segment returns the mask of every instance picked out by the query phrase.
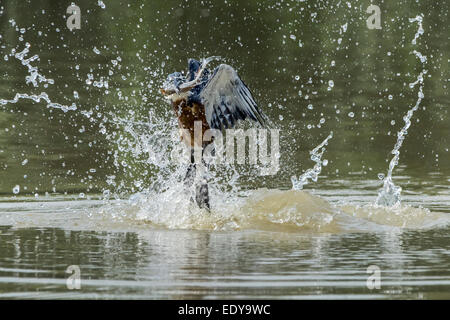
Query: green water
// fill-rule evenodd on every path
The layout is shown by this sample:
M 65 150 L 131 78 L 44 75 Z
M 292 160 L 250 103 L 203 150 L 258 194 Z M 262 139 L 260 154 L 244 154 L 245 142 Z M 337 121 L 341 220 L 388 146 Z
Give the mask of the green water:
M 368 1 L 106 1 L 104 10 L 94 1 L 77 1 L 81 11 L 81 30 L 69 31 L 66 25 L 68 1 L 1 1 L 0 5 L 0 99 L 11 100 L 17 93 L 38 94 L 45 92 L 52 101 L 69 106 L 75 103 L 77 109 L 66 111 L 46 107 L 46 103 L 25 100 L 0 106 L 0 298 L 23 297 L 52 298 L 321 298 L 450 298 L 449 230 L 446 222 L 429 228 L 384 228 L 388 221 L 375 226 L 329 233 L 279 232 L 272 230 L 176 230 L 147 223 L 115 223 L 115 217 L 106 217 L 107 223 L 91 223 L 103 204 L 97 201 L 106 188 L 124 200 L 137 192 L 152 190 L 170 175 L 171 169 L 158 167 L 149 155 L 168 156 L 162 149 L 133 152 L 134 136 L 176 128 L 171 109 L 157 90 L 168 73 L 186 69 L 187 59 L 217 55 L 237 69 L 262 109 L 280 131 L 280 172 L 271 176 L 257 176 L 245 169 L 233 186 L 243 190 L 262 188 L 285 190 L 291 188 L 291 178 L 314 166 L 308 153 L 333 131 L 324 156 L 328 161 L 318 180 L 305 188 L 329 202 L 362 205 L 374 202 L 381 184 L 376 174 L 385 173 L 405 114 L 417 101 L 417 88 L 408 87 L 425 68 L 424 99 L 413 117 L 392 180 L 403 188 L 402 202 L 413 207 L 425 207 L 433 213 L 450 214 L 449 108 L 448 79 L 449 72 L 448 5 L 446 1 L 380 1 L 382 30 L 371 30 L 366 27 Z M 11 54 L 20 52 L 30 43 L 28 58 L 38 54 L 39 58 L 29 63 L 54 84 L 38 83 L 38 88 L 26 83 L 29 69 Z M 65 269 L 70 265 L 81 266 L 82 290 L 67 290 Z M 367 266 L 376 265 L 381 268 L 382 286 L 378 291 L 366 288 Z M 423 33 L 415 45 L 410 42 L 419 28 L 407 20 L 423 13 Z M 414 49 L 428 57 L 425 66 L 412 54 Z M 14 186 L 21 186 L 18 194 L 13 193 Z

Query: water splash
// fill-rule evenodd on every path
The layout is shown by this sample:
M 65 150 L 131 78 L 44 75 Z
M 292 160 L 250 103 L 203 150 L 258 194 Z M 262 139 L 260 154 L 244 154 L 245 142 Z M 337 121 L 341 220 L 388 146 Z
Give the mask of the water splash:
M 424 33 L 423 24 L 422 25 L 423 19 L 423 14 L 422 14 L 420 15 L 419 15 L 414 18 L 410 18 L 409 21 L 410 22 L 417 22 L 419 27 L 418 30 L 415 35 L 414 39 L 412 40 L 412 44 L 414 44 L 415 45 L 418 38 Z
M 41 99 L 47 102 L 47 107 L 52 108 L 60 109 L 64 112 L 70 111 L 71 110 L 73 111 L 77 109 L 77 108 L 76 104 L 72 103 L 73 104 L 69 106 L 50 101 L 51 100 L 45 92 L 43 92 L 39 95 L 30 95 L 23 93 L 17 93 L 14 98 L 15 99 L 10 100 L 0 99 L 0 105 L 5 105 L 9 103 L 13 103 L 13 104 L 17 103 L 20 99 L 27 99 L 32 100 L 36 102 L 40 102 L 42 100 Z
M 47 84 L 54 84 L 54 79 L 48 79 L 44 76 L 40 74 L 38 68 L 31 65 L 31 62 L 38 60 L 39 56 L 36 54 L 29 58 L 26 57 L 30 51 L 31 44 L 27 42 L 24 49 L 20 52 L 16 53 L 16 49 L 12 49 L 11 54 L 17 59 L 25 66 L 28 68 L 29 75 L 25 76 L 26 84 L 32 83 L 34 87 L 38 87 L 38 83 L 47 83 L 43 86 L 47 86 Z
M 303 186 L 307 184 L 309 179 L 315 182 L 317 181 L 318 177 L 322 170 L 322 166 L 326 166 L 328 162 L 327 160 L 321 160 L 322 156 L 325 151 L 325 147 L 328 143 L 328 140 L 333 137 L 333 132 L 330 132 L 327 138 L 320 144 L 310 152 L 311 156 L 311 160 L 315 162 L 315 166 L 311 169 L 309 169 L 298 178 L 294 176 L 291 177 L 292 184 L 293 186 L 292 190 L 302 190 Z
M 50 84 L 54 84 L 54 79 L 48 79 L 44 76 L 40 74 L 38 68 L 31 65 L 31 62 L 38 60 L 39 56 L 36 54 L 31 57 L 27 58 L 27 57 L 30 52 L 31 43 L 25 42 L 25 48 L 21 51 L 16 53 L 16 49 L 12 49 L 10 55 L 15 57 L 17 60 L 21 61 L 21 64 L 27 67 L 29 74 L 25 78 L 26 84 L 32 83 L 34 87 L 38 87 L 40 83 L 44 83 L 45 88 Z M 22 99 L 26 99 L 31 100 L 35 102 L 39 102 L 43 99 L 47 103 L 47 107 L 50 108 L 60 109 L 64 112 L 76 110 L 77 108 L 76 104 L 73 103 L 69 106 L 54 102 L 50 99 L 47 93 L 43 92 L 38 95 L 33 94 L 31 95 L 24 93 L 16 93 L 15 97 L 10 100 L 4 99 L 0 99 L 0 105 L 5 105 L 10 103 L 14 104 L 18 102 Z
M 20 190 L 20 186 L 18 185 L 16 185 L 13 189 L 13 193 L 15 194 L 19 194 Z
M 394 169 L 398 163 L 400 154 L 400 149 L 411 125 L 411 119 L 414 113 L 418 109 L 421 102 L 424 97 L 423 86 L 424 75 L 428 72 L 423 67 L 415 82 L 409 84 L 410 88 L 414 88 L 419 83 L 418 98 L 413 108 L 411 108 L 403 118 L 405 124 L 401 130 L 397 133 L 397 141 L 391 153 L 395 156 L 390 160 L 388 172 L 386 176 L 380 175 L 379 176 L 383 181 L 383 186 L 379 191 L 376 203 L 377 205 L 388 206 L 393 206 L 399 204 L 401 200 L 401 194 L 402 188 L 394 184 L 392 180 L 392 174 Z M 410 22 L 418 22 L 419 28 L 411 44 L 416 44 L 417 39 L 424 33 L 423 26 L 422 28 L 423 14 L 409 19 Z M 420 60 L 423 66 L 424 66 L 427 60 L 426 56 L 424 56 L 418 51 L 414 50 L 412 53 Z
M 111 230 L 115 228 L 130 230 L 172 229 L 230 231 L 241 230 L 255 230 L 280 232 L 325 233 L 335 234 L 343 232 L 380 231 L 407 229 L 425 229 L 439 227 L 450 223 L 450 218 L 446 213 L 432 212 L 427 209 L 402 205 L 394 207 L 382 207 L 369 204 L 361 207 L 347 202 L 338 204 L 329 202 L 325 199 L 302 190 L 257 189 L 249 191 L 246 197 L 236 197 L 229 193 L 213 193 L 217 205 L 207 215 L 189 200 L 189 195 L 184 192 L 183 186 L 179 184 L 163 193 L 135 194 L 128 200 L 120 200 L 105 202 L 100 208 L 88 208 L 84 211 L 90 219 L 80 219 L 79 211 L 72 217 L 68 211 L 68 219 L 51 219 L 50 215 L 33 216 L 26 215 L 26 219 L 16 214 L 11 218 L 16 219 L 16 225 L 27 226 L 35 219 L 48 219 L 48 224 L 54 226 L 55 223 L 61 223 L 63 228 L 91 228 Z M 40 225 L 47 223 L 41 221 Z
M 99 6 L 103 9 L 107 8 L 106 7 L 106 6 L 103 1 L 99 0 L 98 1 L 97 3 L 98 5 Z

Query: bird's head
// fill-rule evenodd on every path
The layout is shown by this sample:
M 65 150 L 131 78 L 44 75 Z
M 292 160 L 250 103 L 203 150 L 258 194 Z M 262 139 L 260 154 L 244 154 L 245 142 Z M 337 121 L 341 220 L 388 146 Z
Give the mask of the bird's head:
M 169 75 L 160 90 L 162 94 L 171 100 L 177 100 L 179 97 L 197 93 L 204 87 L 210 76 L 210 71 L 206 67 L 210 61 L 219 59 L 221 57 L 217 57 L 213 56 L 205 59 L 201 62 L 194 59 L 188 59 L 188 67 L 187 78 L 181 72 L 175 72 Z
M 175 72 L 170 74 L 169 74 L 165 81 L 164 82 L 161 89 L 160 90 L 163 95 L 170 95 L 174 93 L 178 93 L 180 90 L 180 85 L 186 82 L 186 79 L 181 72 Z

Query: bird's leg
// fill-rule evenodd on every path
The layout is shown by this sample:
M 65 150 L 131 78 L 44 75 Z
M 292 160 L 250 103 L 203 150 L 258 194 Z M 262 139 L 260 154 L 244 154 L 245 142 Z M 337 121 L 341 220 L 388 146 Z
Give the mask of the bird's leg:
M 203 170 L 199 170 L 202 175 L 202 176 L 197 183 L 195 187 L 196 195 L 196 200 L 197 204 L 200 208 L 204 208 L 210 211 L 209 191 L 206 172 L 204 171 L 208 168 L 202 156 L 202 161 L 201 165 Z M 203 157 L 203 152 L 205 149 L 203 146 L 202 151 L 202 155 Z
M 196 176 L 196 171 L 197 173 L 196 166 L 194 156 L 194 151 L 195 150 L 191 149 L 191 160 L 186 173 L 184 180 L 184 185 L 187 190 L 191 190 L 191 188 L 194 183 Z M 190 199 L 191 202 L 195 202 L 192 196 Z M 197 189 L 196 191 L 195 190 L 197 196 Z M 197 204 L 198 202 L 196 198 Z
M 206 175 L 204 171 L 206 168 L 206 164 L 203 158 L 200 165 L 202 170 L 197 170 L 197 164 L 195 163 L 194 150 L 195 149 L 191 149 L 191 162 L 188 167 L 184 180 L 184 184 L 186 188 L 191 188 L 195 182 L 195 201 L 200 208 L 206 208 L 209 212 L 210 208 L 209 195 L 209 190 Z M 202 174 L 202 177 L 196 181 L 196 174 Z M 194 202 L 194 198 L 191 198 L 191 201 Z M 204 148 L 201 152 L 203 153 Z
M 193 184 L 195 179 L 196 173 L 196 166 L 194 156 L 194 151 L 195 150 L 191 149 L 191 160 L 189 165 L 184 179 L 184 183 L 185 187 L 191 187 Z
M 210 211 L 209 194 L 208 184 L 205 176 L 203 176 L 200 181 L 196 186 L 196 200 L 197 204 L 200 208 L 204 208 Z

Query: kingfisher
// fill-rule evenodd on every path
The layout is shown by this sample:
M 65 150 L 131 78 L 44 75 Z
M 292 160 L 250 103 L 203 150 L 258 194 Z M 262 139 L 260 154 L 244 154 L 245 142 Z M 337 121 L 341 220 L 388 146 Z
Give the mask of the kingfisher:
M 190 187 L 194 184 L 196 173 L 196 164 L 194 158 L 194 122 L 199 121 L 202 125 L 202 137 L 208 129 L 222 130 L 234 128 L 238 121 L 249 119 L 264 128 L 266 126 L 267 118 L 258 107 L 249 89 L 231 66 L 226 64 L 220 64 L 211 72 L 207 67 L 208 63 L 221 57 L 210 57 L 200 61 L 193 59 L 188 59 L 188 69 L 186 76 L 180 72 L 176 72 L 169 74 L 160 91 L 171 105 L 178 120 L 178 125 L 182 132 L 188 132 L 188 137 L 181 135 L 181 139 L 191 147 L 191 159 L 184 180 L 186 187 Z M 210 209 L 208 184 L 204 176 L 195 184 L 195 201 L 200 208 Z M 213 141 L 202 141 L 202 154 L 206 146 Z

